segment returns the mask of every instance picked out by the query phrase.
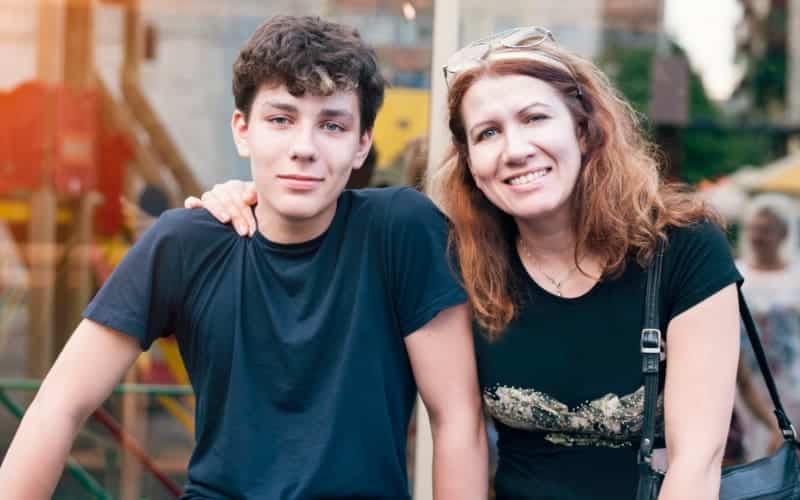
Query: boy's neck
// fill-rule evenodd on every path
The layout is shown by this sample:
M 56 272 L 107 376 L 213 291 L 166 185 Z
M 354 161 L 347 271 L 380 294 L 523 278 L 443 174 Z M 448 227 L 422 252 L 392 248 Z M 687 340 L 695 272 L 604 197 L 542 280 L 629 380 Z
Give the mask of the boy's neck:
M 311 219 L 287 219 L 269 209 L 265 203 L 259 203 L 255 208 L 255 214 L 257 219 L 258 231 L 269 241 L 281 244 L 298 244 L 312 240 L 320 236 L 330 227 L 336 211 L 337 203 L 333 204 Z

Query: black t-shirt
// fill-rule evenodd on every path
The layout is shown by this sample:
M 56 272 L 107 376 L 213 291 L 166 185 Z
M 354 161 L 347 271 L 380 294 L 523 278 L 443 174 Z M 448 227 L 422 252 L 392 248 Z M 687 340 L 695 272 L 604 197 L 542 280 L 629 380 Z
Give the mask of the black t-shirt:
M 634 498 L 637 481 L 636 451 L 641 430 L 643 393 L 639 341 L 643 322 L 645 271 L 632 260 L 620 278 L 598 282 L 590 291 L 578 298 L 561 298 L 548 293 L 532 281 L 516 256 L 512 268 L 522 293 L 519 314 L 500 338 L 490 343 L 476 328 L 477 355 L 484 402 L 498 429 L 499 461 L 495 484 L 498 499 L 621 500 Z M 664 333 L 670 320 L 728 285 L 740 281 L 725 235 L 718 227 L 706 222 L 669 231 L 660 294 L 660 316 Z
M 441 310 L 465 302 L 465 295 L 452 277 L 445 255 L 447 222 L 427 198 L 410 189 L 345 191 L 340 197 L 332 224 L 324 235 L 305 243 L 286 245 L 268 241 L 258 231 L 253 238 L 240 238 L 231 227 L 217 222 L 204 210 L 175 210 L 165 213 L 131 250 L 84 313 L 86 317 L 137 338 L 145 351 L 157 337 L 175 333 L 196 395 L 196 444 L 189 467 L 185 499 L 408 499 L 405 450 L 407 429 L 416 390 L 403 338 L 423 326 Z

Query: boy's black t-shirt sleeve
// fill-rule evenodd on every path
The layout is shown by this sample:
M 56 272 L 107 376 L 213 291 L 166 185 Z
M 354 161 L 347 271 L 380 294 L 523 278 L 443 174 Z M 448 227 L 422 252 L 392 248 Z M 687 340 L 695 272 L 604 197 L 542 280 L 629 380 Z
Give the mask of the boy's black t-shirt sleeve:
M 466 302 L 466 295 L 456 280 L 452 266 L 448 261 L 447 252 L 448 224 L 444 216 L 427 197 L 411 188 L 396 190 L 387 208 L 384 240 L 386 248 L 388 278 L 403 336 L 408 335 L 425 325 L 444 309 Z
M 84 317 L 136 338 L 143 350 L 147 350 L 156 339 L 174 333 L 182 295 L 183 271 L 182 238 L 179 230 L 189 223 L 183 210 L 165 212 L 128 252 L 83 313 Z

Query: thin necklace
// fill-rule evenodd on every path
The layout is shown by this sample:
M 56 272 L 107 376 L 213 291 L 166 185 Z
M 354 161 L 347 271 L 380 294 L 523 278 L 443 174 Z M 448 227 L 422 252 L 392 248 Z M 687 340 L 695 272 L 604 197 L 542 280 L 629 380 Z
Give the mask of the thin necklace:
M 534 258 L 525 242 L 520 237 L 520 245 L 525 255 L 534 265 L 541 275 L 545 278 L 555 287 L 557 295 L 560 297 L 564 296 L 562 288 L 565 283 L 573 276 L 573 273 L 578 269 L 577 264 L 574 264 L 565 274 L 560 280 L 557 280 L 546 272 L 545 272 L 538 259 Z

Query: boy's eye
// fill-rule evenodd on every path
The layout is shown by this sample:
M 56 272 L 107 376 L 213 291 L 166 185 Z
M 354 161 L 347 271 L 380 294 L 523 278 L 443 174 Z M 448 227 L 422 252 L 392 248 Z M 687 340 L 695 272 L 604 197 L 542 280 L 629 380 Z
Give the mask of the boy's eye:
M 277 125 L 285 125 L 289 123 L 289 119 L 287 117 L 283 116 L 278 116 L 274 117 L 268 118 L 268 121 Z
M 344 130 L 344 128 L 340 125 L 334 122 L 326 122 L 323 124 L 323 128 L 327 131 L 334 132 L 339 132 Z

